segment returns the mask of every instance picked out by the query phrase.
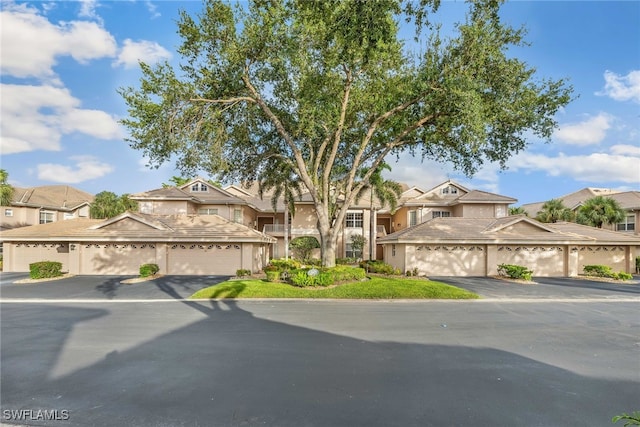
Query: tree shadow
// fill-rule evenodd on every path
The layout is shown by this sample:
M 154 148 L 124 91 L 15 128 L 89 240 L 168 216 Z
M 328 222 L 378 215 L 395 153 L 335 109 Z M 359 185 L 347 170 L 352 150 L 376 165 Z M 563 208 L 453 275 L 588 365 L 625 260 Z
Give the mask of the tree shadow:
M 2 409 L 69 409 L 69 421 L 43 422 L 39 425 L 148 426 L 239 426 L 258 425 L 281 426 L 459 426 L 608 425 L 613 415 L 636 409 L 640 386 L 637 375 L 625 381 L 587 377 L 507 351 L 461 345 L 422 344 L 363 340 L 256 317 L 233 300 L 204 302 L 184 301 L 199 312 L 182 311 L 182 315 L 194 320 L 182 327 L 173 327 L 174 317 L 152 316 L 151 322 L 164 322 L 166 332 L 148 341 L 123 334 L 133 345 L 124 351 L 114 351 L 107 341 L 95 347 L 104 354 L 99 361 L 52 380 L 49 374 L 63 346 L 80 349 L 87 343 L 68 342 L 69 332 L 87 320 L 106 314 L 104 310 L 32 305 L 25 314 L 18 305 L 3 309 L 2 360 Z M 49 327 L 29 318 L 52 319 Z M 164 302 L 147 310 L 169 310 Z M 33 342 L 42 351 L 33 351 Z

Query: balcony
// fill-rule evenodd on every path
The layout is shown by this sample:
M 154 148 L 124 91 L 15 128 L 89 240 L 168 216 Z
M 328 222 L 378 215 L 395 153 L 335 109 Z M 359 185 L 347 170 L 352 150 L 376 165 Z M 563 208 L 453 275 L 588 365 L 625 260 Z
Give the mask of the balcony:
M 265 224 L 262 231 L 266 234 L 274 236 L 283 236 L 284 234 L 285 228 L 284 224 Z M 289 236 L 291 233 L 291 229 L 289 225 Z

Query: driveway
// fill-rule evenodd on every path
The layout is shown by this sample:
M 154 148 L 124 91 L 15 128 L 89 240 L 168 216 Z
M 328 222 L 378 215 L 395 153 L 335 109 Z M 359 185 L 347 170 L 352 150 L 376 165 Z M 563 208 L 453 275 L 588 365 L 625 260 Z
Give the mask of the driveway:
M 120 282 L 134 276 L 103 276 L 81 275 L 57 280 L 34 283 L 14 283 L 19 280 L 28 278 L 28 273 L 2 273 L 0 277 L 0 298 L 7 299 L 96 300 L 142 300 L 165 299 L 184 299 L 201 289 L 227 280 L 230 276 L 165 276 L 153 280 L 131 284 L 124 284 Z
M 637 275 L 633 280 L 625 282 L 615 283 L 594 281 L 577 278 L 559 277 L 533 277 L 534 284 L 524 284 L 487 277 L 430 277 L 430 279 L 442 282 L 474 292 L 484 298 L 497 298 L 564 299 L 607 298 L 640 298 L 640 279 Z

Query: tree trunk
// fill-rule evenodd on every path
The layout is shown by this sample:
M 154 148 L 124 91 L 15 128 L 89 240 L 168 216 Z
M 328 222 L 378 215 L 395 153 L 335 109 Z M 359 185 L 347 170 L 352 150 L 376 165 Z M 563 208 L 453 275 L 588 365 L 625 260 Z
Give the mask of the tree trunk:
M 322 254 L 322 265 L 325 267 L 333 267 L 337 264 L 335 263 L 336 257 L 336 250 L 337 242 L 334 237 L 325 235 L 322 239 L 321 248 Z

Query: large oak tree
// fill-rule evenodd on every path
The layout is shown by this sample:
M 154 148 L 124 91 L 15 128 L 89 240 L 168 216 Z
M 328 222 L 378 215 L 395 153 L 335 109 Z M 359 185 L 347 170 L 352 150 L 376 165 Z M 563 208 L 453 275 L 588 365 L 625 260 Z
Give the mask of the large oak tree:
M 178 50 L 182 60 L 179 66 L 164 63 L 153 66 L 141 63 L 143 75 L 140 86 L 119 89 L 129 107 L 129 117 L 121 122 L 130 129 L 130 145 L 143 151 L 155 167 L 177 155 L 177 166 L 187 176 L 200 169 L 226 182 L 293 180 L 310 193 L 317 214 L 323 265 L 334 266 L 337 241 L 349 205 L 388 156 L 405 152 L 440 161 L 448 161 L 469 175 L 485 162 L 497 162 L 504 167 L 510 156 L 524 149 L 532 135 L 548 139 L 556 125 L 554 113 L 570 101 L 572 89 L 565 81 L 536 77 L 534 68 L 511 55 L 509 48 L 525 45 L 523 29 L 515 29 L 500 21 L 500 0 L 470 1 L 465 21 L 458 24 L 453 35 L 441 35 L 437 22 L 439 0 L 317 1 L 267 0 L 234 6 L 220 1 L 208 1 L 195 18 L 182 11 L 177 24 L 182 43 Z M 402 40 L 400 28 L 413 30 L 416 39 Z

